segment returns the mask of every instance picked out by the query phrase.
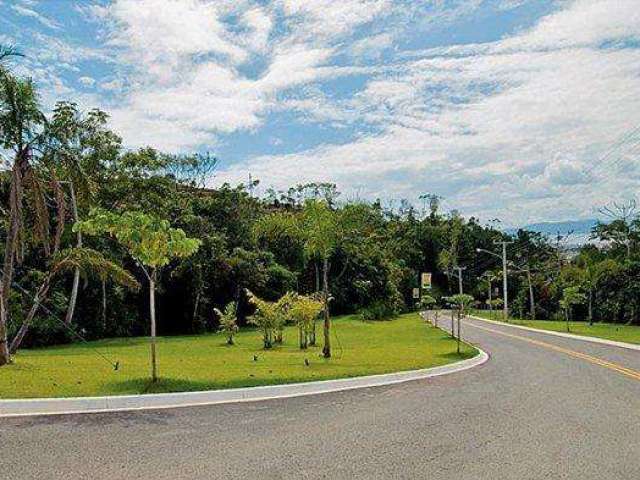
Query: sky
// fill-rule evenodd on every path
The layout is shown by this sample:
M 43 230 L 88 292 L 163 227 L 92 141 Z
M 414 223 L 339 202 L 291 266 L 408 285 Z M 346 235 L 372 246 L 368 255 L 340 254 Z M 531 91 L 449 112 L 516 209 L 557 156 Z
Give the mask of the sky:
M 46 108 L 63 99 L 76 101 L 83 109 L 102 108 L 111 115 L 111 127 L 121 135 L 128 149 L 150 145 L 176 154 L 209 151 L 221 161 L 210 185 L 246 182 L 249 175 L 261 181 L 260 192 L 312 181 L 336 182 L 345 199 L 380 199 L 390 207 L 403 198 L 419 206 L 421 194 L 434 193 L 444 197 L 443 206 L 488 221 L 497 217 L 505 226 L 597 216 L 598 207 L 635 196 L 640 170 L 640 0 L 281 0 L 265 1 L 231 0 L 0 0 L 0 43 L 17 45 L 26 56 L 13 69 L 36 80 Z

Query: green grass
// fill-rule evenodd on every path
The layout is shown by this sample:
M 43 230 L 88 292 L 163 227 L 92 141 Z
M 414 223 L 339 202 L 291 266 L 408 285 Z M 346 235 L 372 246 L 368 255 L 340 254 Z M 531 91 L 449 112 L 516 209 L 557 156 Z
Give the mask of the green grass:
M 334 319 L 333 358 L 326 360 L 320 357 L 321 345 L 302 351 L 297 348 L 297 330 L 292 327 L 286 328 L 284 344 L 268 351 L 262 349 L 260 332 L 253 330 L 243 330 L 236 336 L 236 346 L 227 346 L 221 334 L 211 334 L 196 336 L 162 337 L 158 339 L 159 381 L 152 385 L 149 381 L 149 347 L 147 338 L 127 338 L 20 351 L 14 358 L 14 363 L 0 368 L 0 398 L 63 397 L 189 391 L 299 382 L 376 374 L 438 366 L 474 356 L 477 352 L 473 347 L 464 345 L 461 355 L 456 354 L 456 343 L 442 331 L 429 326 L 416 314 L 407 314 L 391 321 L 363 322 L 356 315 Z M 120 362 L 120 368 L 116 372 L 96 351 Z M 311 362 L 309 366 L 304 365 L 305 357 Z M 258 354 L 258 362 L 252 359 Z
M 580 335 L 596 337 L 611 340 L 637 344 L 640 344 L 640 327 L 616 324 L 602 323 L 598 322 L 591 326 L 586 322 L 569 322 L 570 328 L 570 333 Z M 529 320 L 510 319 L 510 323 L 543 330 L 562 332 L 567 333 L 565 321 Z M 502 311 L 495 313 L 492 318 L 486 310 L 476 310 L 473 314 L 480 317 L 498 321 L 502 321 Z

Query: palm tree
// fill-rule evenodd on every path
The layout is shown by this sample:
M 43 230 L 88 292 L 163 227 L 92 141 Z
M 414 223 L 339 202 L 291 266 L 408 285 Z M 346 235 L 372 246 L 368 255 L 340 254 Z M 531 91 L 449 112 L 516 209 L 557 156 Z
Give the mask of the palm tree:
M 42 139 L 45 119 L 39 107 L 38 98 L 32 79 L 18 79 L 8 73 L 5 68 L 0 75 L 0 147 L 13 153 L 9 199 L 9 219 L 5 244 L 4 262 L 0 282 L 0 366 L 10 362 L 10 355 L 7 342 L 7 329 L 9 310 L 8 301 L 14 273 L 14 261 L 17 255 L 18 240 L 22 226 L 22 217 L 25 184 L 34 183 L 34 176 L 31 163 L 34 149 Z M 0 50 L 0 60 L 15 53 L 5 48 Z M 35 212 L 43 212 L 38 207 Z
M 330 331 L 331 327 L 329 305 L 331 298 L 329 292 L 329 284 L 330 258 L 338 245 L 340 237 L 340 227 L 336 213 L 332 210 L 326 202 L 314 200 L 310 200 L 305 203 L 302 215 L 302 233 L 304 240 L 304 251 L 308 258 L 319 258 L 322 263 L 322 294 L 324 323 L 323 328 L 324 340 L 322 353 L 325 358 L 331 358 Z
M 32 306 L 18 332 L 11 342 L 10 353 L 14 354 L 18 349 L 49 290 L 53 281 L 58 274 L 68 271 L 79 271 L 86 276 L 93 275 L 103 280 L 110 278 L 118 283 L 135 290 L 139 289 L 139 284 L 131 274 L 119 266 L 105 258 L 102 254 L 94 250 L 86 248 L 71 248 L 57 253 L 54 255 L 47 274 L 36 293 Z
M 12 57 L 19 56 L 23 55 L 14 47 L 10 45 L 0 45 L 0 74 L 8 75 L 8 70 L 6 66 L 5 67 L 6 60 Z

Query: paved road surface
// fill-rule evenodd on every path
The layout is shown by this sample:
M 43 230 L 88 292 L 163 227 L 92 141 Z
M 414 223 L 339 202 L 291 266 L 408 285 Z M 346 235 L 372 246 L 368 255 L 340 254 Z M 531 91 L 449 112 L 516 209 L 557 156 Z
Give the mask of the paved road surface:
M 13 480 L 40 479 L 278 479 L 282 478 L 375 479 L 612 479 L 640 480 L 640 356 L 637 352 L 544 335 L 468 320 L 463 326 L 463 335 L 489 352 L 493 358 L 484 366 L 453 375 L 392 386 L 264 402 L 131 413 L 0 419 L 0 478 Z

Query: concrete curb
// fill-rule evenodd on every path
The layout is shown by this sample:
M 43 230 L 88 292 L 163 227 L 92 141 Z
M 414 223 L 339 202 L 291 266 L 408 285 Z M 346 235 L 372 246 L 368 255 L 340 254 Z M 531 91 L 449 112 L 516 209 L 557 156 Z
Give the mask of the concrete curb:
M 640 351 L 640 345 L 623 342 L 604 339 L 600 338 L 553 331 L 539 329 L 497 321 L 487 319 L 472 315 L 467 315 L 468 318 L 503 326 L 539 333 L 545 334 L 577 340 L 606 345 L 633 350 Z
M 0 418 L 27 416 L 114 412 L 153 409 L 161 409 L 256 401 L 285 398 L 396 384 L 416 380 L 430 378 L 462 371 L 484 364 L 489 358 L 488 354 L 476 347 L 480 353 L 474 357 L 451 364 L 425 369 L 385 374 L 312 382 L 220 390 L 158 394 L 96 397 L 46 398 L 15 400 L 0 400 Z

